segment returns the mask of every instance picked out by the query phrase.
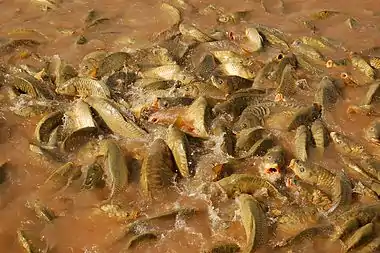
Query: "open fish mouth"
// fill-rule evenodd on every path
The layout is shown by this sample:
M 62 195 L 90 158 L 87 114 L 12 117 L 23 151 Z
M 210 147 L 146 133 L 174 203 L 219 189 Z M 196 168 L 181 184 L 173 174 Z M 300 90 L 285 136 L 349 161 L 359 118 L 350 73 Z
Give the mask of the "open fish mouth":
M 266 165 L 264 170 L 265 174 L 275 174 L 280 173 L 280 166 L 279 168 L 278 164 L 268 164 Z

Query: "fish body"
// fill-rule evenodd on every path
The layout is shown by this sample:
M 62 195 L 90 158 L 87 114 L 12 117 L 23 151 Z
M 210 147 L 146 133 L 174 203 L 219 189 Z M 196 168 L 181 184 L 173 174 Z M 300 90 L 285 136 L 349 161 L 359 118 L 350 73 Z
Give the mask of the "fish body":
M 152 194 L 156 193 L 156 191 L 162 189 L 162 188 L 171 184 L 174 173 L 174 164 L 171 151 L 170 149 L 163 139 L 156 139 L 151 145 L 143 161 L 141 169 L 140 182 L 141 187 L 144 194 L 152 197 Z
M 270 182 L 258 176 L 247 174 L 233 174 L 228 177 L 222 179 L 216 182 L 226 191 L 228 196 L 232 196 L 237 193 L 242 193 L 253 194 L 254 192 L 263 188 L 268 189 L 269 195 L 285 201 L 286 197 L 280 193 L 278 189 Z
M 127 138 L 140 138 L 146 135 L 146 132 L 138 126 L 131 120 L 123 117 L 119 110 L 111 103 L 106 99 L 99 97 L 87 97 L 84 101 L 97 111 L 106 124 L 114 133 L 118 134 Z
M 167 143 L 173 154 L 174 159 L 178 169 L 179 169 L 180 174 L 184 177 L 190 177 L 191 175 L 189 168 L 188 161 L 188 140 L 185 134 L 173 125 L 170 125 L 168 129 L 167 136 Z
M 321 154 L 323 154 L 325 147 L 327 147 L 329 143 L 329 135 L 328 131 L 325 126 L 322 120 L 320 119 L 316 119 L 311 125 L 311 131 L 314 142 L 316 147 L 320 153 Z
M 241 215 L 241 219 L 244 227 L 247 239 L 247 244 L 244 252 L 252 252 L 253 250 L 258 248 L 266 243 L 268 239 L 268 230 L 266 222 L 266 217 L 264 212 L 259 202 L 251 196 L 247 194 L 242 194 L 236 198 L 239 205 Z
M 75 77 L 70 79 L 61 85 L 56 88 L 56 92 L 63 95 L 74 96 L 82 96 L 86 97 L 87 96 L 110 97 L 110 91 L 106 85 L 106 84 L 101 81 L 100 81 L 85 77 Z
M 300 125 L 296 130 L 295 139 L 294 137 L 295 145 L 295 157 L 300 160 L 304 162 L 307 161 L 308 157 L 308 152 L 310 137 L 310 130 L 304 125 Z
M 124 156 L 120 148 L 116 142 L 112 140 L 107 139 L 100 141 L 100 148 L 101 152 L 104 156 L 105 160 L 104 161 L 104 170 L 106 177 L 106 183 L 110 191 L 109 196 L 106 200 L 111 200 L 115 195 L 121 193 L 126 187 L 128 183 L 129 171 L 127 166 L 125 160 Z
M 301 125 L 308 125 L 318 118 L 320 117 L 322 109 L 321 105 L 317 103 L 315 103 L 311 106 L 302 108 L 297 111 L 294 116 L 292 120 L 289 124 L 287 129 L 290 131 L 295 129 Z

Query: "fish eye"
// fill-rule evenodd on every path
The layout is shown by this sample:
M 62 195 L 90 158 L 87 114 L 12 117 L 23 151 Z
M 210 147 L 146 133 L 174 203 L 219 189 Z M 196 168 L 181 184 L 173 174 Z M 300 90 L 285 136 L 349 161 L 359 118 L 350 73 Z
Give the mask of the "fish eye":
M 163 104 L 164 107 L 168 107 L 169 105 L 170 104 L 166 101 L 164 101 Z
M 158 120 L 158 118 L 153 118 L 152 117 L 151 122 L 156 123 Z
M 247 128 L 247 124 L 245 123 L 243 123 L 242 126 L 243 128 Z
M 299 169 L 299 171 L 302 172 L 300 173 L 305 172 L 304 166 L 303 168 L 302 165 Z
M 223 84 L 223 80 L 219 80 L 219 83 L 220 85 Z

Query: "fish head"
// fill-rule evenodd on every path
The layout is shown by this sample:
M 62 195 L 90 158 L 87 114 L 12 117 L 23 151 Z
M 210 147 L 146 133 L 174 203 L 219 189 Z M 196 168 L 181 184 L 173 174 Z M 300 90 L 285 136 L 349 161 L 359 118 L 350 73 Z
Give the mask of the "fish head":
M 365 131 L 366 138 L 371 142 L 376 144 L 380 144 L 380 122 L 375 122 L 371 124 Z
M 350 149 L 350 148 L 347 143 L 344 136 L 336 132 L 330 132 L 330 136 L 332 140 L 337 146 L 338 147 L 349 151 Z
M 306 163 L 301 161 L 301 160 L 296 159 L 292 159 L 288 167 L 289 168 L 293 171 L 296 176 L 303 180 L 307 180 L 313 178 L 314 176 L 314 174 L 312 170 Z
M 210 78 L 213 85 L 218 88 L 225 87 L 226 87 L 227 83 L 227 79 L 220 76 L 218 76 L 212 75 L 211 78 Z
M 62 85 L 61 85 L 56 88 L 56 92 L 59 94 L 66 95 L 72 95 L 72 96 L 76 95 L 76 93 L 77 91 L 75 86 L 70 83 L 66 83 Z

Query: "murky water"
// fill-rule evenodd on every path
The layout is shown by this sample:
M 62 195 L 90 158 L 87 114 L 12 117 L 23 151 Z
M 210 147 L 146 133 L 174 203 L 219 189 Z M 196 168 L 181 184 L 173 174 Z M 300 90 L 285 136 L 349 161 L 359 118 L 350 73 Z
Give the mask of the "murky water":
M 38 239 L 33 242 L 42 247 L 46 241 L 52 252 L 62 253 L 91 252 L 121 252 L 128 238 L 123 239 L 123 228 L 130 220 L 119 220 L 100 213 L 96 205 L 107 196 L 107 191 L 98 189 L 89 191 L 80 191 L 80 183 L 76 182 L 61 193 L 55 183 L 45 181 L 52 169 L 61 165 L 29 150 L 29 143 L 33 141 L 35 125 L 42 116 L 20 118 L 2 107 L 3 114 L 0 129 L 0 162 L 7 162 L 7 179 L 0 187 L 0 252 L 24 252 L 17 240 L 16 232 L 20 227 L 37 238 L 42 238 L 44 242 L 38 243 Z M 32 0 L 18 0 L 14 1 L 0 0 L 0 40 L 12 37 L 16 29 L 33 29 L 39 32 L 34 39 L 42 43 L 33 53 L 40 56 L 47 57 L 57 54 L 69 62 L 77 66 L 84 55 L 97 49 L 104 49 L 110 52 L 151 46 L 153 37 L 171 26 L 170 16 L 160 8 L 160 1 L 150 0 L 111 0 L 107 1 L 93 0 L 66 0 L 59 3 L 56 9 L 43 10 L 44 1 Z M 310 35 L 311 31 L 299 22 L 313 13 L 325 9 L 339 11 L 340 15 L 316 23 L 317 33 L 341 42 L 352 52 L 380 45 L 380 6 L 377 0 L 358 1 L 352 0 L 341 1 L 299 0 L 220 0 L 188 1 L 188 9 L 182 12 L 184 20 L 194 24 L 206 33 L 211 33 L 217 29 L 238 34 L 247 24 L 222 25 L 217 22 L 218 11 L 229 12 L 252 10 L 248 23 L 259 23 L 278 28 L 296 38 L 302 35 Z M 208 248 L 215 242 L 236 242 L 244 248 L 246 237 L 239 218 L 234 218 L 237 205 L 233 200 L 215 201 L 201 190 L 204 182 L 210 180 L 212 166 L 220 161 L 220 157 L 211 153 L 198 162 L 197 176 L 189 182 L 182 181 L 175 192 L 169 190 L 153 202 L 146 201 L 138 190 L 137 177 L 138 169 L 132 173 L 132 182 L 124 195 L 118 197 L 118 203 L 128 212 L 142 215 L 158 214 L 179 205 L 195 207 L 199 210 L 195 215 L 185 218 L 168 219 L 141 230 L 146 231 L 152 228 L 159 233 L 159 240 L 143 243 L 127 252 L 200 252 Z M 357 115 L 348 118 L 346 112 L 347 106 L 359 102 L 367 88 L 346 88 L 334 111 L 328 115 L 329 129 L 344 133 L 362 143 L 371 153 L 378 154 L 378 147 L 364 141 L 363 131 L 374 118 Z M 60 217 L 48 224 L 39 220 L 26 203 L 38 199 L 54 211 Z M 126 152 L 129 166 L 138 168 L 147 144 L 125 142 L 120 144 Z M 33 57 L 26 58 L 19 57 L 23 51 L 17 51 L 11 54 L 0 54 L 0 61 L 4 63 L 39 65 L 39 61 Z M 300 252 L 337 252 L 341 246 L 321 241 L 309 244 Z M 89 11 L 94 9 L 109 20 L 86 30 L 84 21 Z M 276 132 L 282 145 L 291 151 L 293 133 L 277 132 L 281 127 L 274 122 L 266 126 Z M 329 147 L 321 163 L 334 170 L 340 170 L 333 147 Z M 254 158 L 248 165 L 235 172 L 255 171 L 257 162 Z M 358 26 L 351 30 L 345 22 L 350 17 L 358 20 Z M 89 41 L 82 45 L 75 43 L 81 34 Z M 275 252 L 268 247 L 268 252 Z M 339 74 L 332 71 L 331 75 Z M 338 54 L 330 57 L 342 56 Z

